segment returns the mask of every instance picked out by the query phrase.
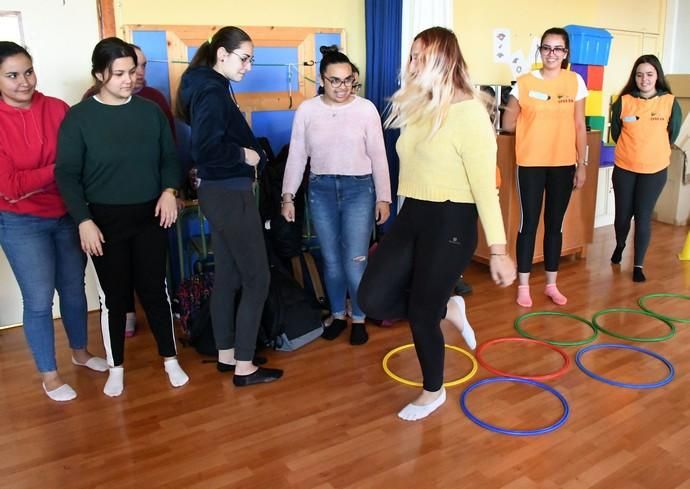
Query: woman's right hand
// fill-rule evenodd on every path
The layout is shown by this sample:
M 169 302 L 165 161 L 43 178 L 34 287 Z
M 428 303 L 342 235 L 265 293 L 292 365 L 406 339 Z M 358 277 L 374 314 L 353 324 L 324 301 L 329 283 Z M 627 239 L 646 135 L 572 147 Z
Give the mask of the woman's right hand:
M 295 209 L 294 202 L 282 202 L 281 205 L 281 214 L 287 222 L 295 222 Z
M 105 243 L 104 236 L 93 220 L 89 219 L 84 221 L 79 224 L 79 233 L 82 250 L 90 256 L 103 256 L 103 250 L 102 243 Z
M 250 148 L 244 148 L 245 160 L 246 165 L 254 166 L 252 167 L 257 166 L 260 161 L 260 156 L 257 151 L 254 150 Z

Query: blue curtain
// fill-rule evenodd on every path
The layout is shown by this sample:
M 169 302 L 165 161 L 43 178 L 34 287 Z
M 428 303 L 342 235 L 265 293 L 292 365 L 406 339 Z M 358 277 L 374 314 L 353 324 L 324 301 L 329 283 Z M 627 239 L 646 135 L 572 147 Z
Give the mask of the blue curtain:
M 398 88 L 401 63 L 402 0 L 365 0 L 366 31 L 366 89 L 365 96 L 375 104 L 380 114 L 384 113 L 389 98 Z M 392 213 L 395 214 L 398 180 L 399 162 L 395 148 L 395 144 L 399 135 L 399 130 L 388 130 L 383 132 L 390 170 L 393 200 Z

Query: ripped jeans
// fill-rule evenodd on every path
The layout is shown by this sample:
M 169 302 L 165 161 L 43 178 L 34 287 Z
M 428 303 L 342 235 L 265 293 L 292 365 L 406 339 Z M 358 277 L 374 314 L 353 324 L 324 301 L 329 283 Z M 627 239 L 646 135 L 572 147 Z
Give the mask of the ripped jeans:
M 310 174 L 308 195 L 311 219 L 321 247 L 324 280 L 333 315 L 337 317 L 344 317 L 346 310 L 346 293 L 350 296 L 352 309 L 352 320 L 362 322 L 365 316 L 357 301 L 358 287 L 367 264 L 368 250 L 374 221 L 375 195 L 373 180 L 371 175 L 354 176 Z

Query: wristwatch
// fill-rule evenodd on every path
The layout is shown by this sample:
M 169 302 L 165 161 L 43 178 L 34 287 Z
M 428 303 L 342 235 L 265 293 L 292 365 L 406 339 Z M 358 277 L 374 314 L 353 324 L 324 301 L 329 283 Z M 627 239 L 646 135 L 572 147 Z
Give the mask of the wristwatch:
M 166 192 L 173 194 L 173 196 L 177 198 L 179 194 L 179 192 L 177 189 L 171 188 L 167 188 L 163 190 Z

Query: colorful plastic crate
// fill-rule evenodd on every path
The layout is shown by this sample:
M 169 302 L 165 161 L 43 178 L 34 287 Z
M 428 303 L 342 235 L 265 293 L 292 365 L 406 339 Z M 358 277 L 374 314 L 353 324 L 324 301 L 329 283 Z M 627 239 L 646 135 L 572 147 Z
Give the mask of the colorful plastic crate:
M 564 28 L 569 33 L 570 43 L 570 55 L 569 59 L 570 63 L 586 65 L 594 65 L 607 66 L 609 55 L 611 45 L 612 35 L 604 29 L 577 25 L 569 25 Z

